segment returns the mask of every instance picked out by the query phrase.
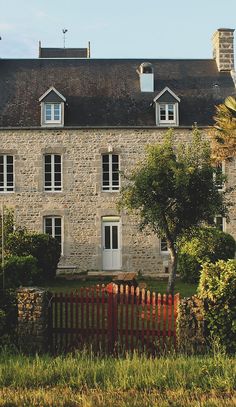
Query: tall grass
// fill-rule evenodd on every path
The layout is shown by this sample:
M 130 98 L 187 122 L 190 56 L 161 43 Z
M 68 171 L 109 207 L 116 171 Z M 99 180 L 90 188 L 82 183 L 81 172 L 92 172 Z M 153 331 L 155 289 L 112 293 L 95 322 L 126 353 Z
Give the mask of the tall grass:
M 119 358 L 108 357 L 102 358 L 84 352 L 73 355 L 61 356 L 54 358 L 46 355 L 42 356 L 30 357 L 2 352 L 0 356 L 0 406 L 107 406 L 112 405 L 119 406 L 148 406 L 163 405 L 182 406 L 187 405 L 200 406 L 233 406 L 236 387 L 236 359 L 220 353 L 210 356 L 194 356 L 190 357 L 171 355 L 167 357 L 151 358 L 136 355 Z M 179 403 L 172 404 L 166 402 L 174 397 Z

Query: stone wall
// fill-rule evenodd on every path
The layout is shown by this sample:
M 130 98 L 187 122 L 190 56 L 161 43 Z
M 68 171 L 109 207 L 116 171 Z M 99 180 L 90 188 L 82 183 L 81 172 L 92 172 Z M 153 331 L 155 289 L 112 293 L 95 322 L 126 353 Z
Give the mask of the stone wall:
M 179 305 L 177 321 L 177 334 L 178 350 L 185 353 L 190 354 L 201 353 L 205 353 L 207 349 L 207 333 L 206 322 L 204 316 L 204 304 L 202 300 L 195 295 L 189 298 L 185 298 L 180 301 Z
M 139 272 L 143 274 L 152 274 L 163 273 L 169 255 L 160 252 L 160 244 L 159 239 L 151 234 L 139 233 L 136 217 L 130 216 L 124 211 L 119 214 L 116 205 L 119 192 L 103 192 L 101 188 L 102 169 L 101 162 L 101 154 L 110 151 L 120 156 L 120 170 L 129 173 L 138 161 L 144 157 L 146 145 L 163 141 L 167 129 L 74 129 L 0 130 L 1 146 L 0 154 L 13 154 L 15 165 L 15 193 L 0 193 L 0 203 L 15 208 L 16 224 L 33 231 L 43 232 L 43 216 L 61 216 L 63 221 L 64 236 L 63 249 L 60 266 L 73 266 L 79 271 L 102 271 L 102 216 L 121 216 L 122 270 Z M 44 170 L 43 165 L 43 156 L 46 153 L 62 154 L 63 170 L 63 190 L 59 192 L 44 192 L 43 187 Z M 189 141 L 191 129 L 186 129 L 177 128 L 173 130 L 175 142 L 184 141 Z M 227 231 L 236 237 L 236 216 L 234 207 L 232 207 L 231 223 L 227 225 Z M 229 171 L 231 182 L 236 178 L 236 171 L 235 162 L 231 162 L 225 171 Z M 231 192 L 231 198 L 235 203 L 236 197 L 235 192 Z
M 18 343 L 20 350 L 26 353 L 33 353 L 35 352 L 40 353 L 47 352 L 49 343 L 49 304 L 51 295 L 45 290 L 38 288 L 22 288 L 18 290 L 17 300 L 18 304 Z

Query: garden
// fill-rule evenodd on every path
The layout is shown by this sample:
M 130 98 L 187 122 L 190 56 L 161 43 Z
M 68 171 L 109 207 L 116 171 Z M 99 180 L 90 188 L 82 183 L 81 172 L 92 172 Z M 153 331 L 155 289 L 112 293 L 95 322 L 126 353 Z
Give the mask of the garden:
M 213 221 L 217 213 L 227 217 L 227 205 L 223 194 L 218 191 L 216 173 L 210 159 L 210 149 L 200 139 L 197 132 L 190 147 L 180 146 L 176 155 L 169 137 L 163 145 L 150 147 L 146 166 L 138 168 L 137 172 L 132 174 L 127 185 L 122 192 L 120 206 L 139 212 L 141 228 L 148 227 L 160 238 L 166 238 L 172 263 L 168 281 L 138 276 L 137 283 L 146 287 L 137 291 L 130 289 L 131 301 L 122 287 L 110 292 L 105 289 L 110 280 L 87 280 L 85 276 L 72 280 L 55 276 L 60 255 L 59 243 L 50 236 L 13 228 L 13 214 L 10 210 L 6 213 L 1 250 L 5 255 L 0 277 L 2 284 L 0 303 L 0 406 L 141 406 L 236 406 L 236 277 L 235 242 L 232 236 L 217 229 Z M 74 335 L 72 318 L 78 326 L 82 320 L 88 338 L 91 331 L 90 323 L 100 316 L 110 327 L 109 333 L 113 345 L 106 354 L 97 352 L 84 340 L 79 350 L 74 347 L 68 352 L 49 353 L 50 349 L 37 351 L 38 339 L 49 334 L 50 329 L 43 330 L 42 308 L 49 309 L 53 303 L 59 310 L 58 317 L 54 318 L 54 332 Z M 128 338 L 134 331 L 137 338 L 143 340 L 145 331 L 151 348 L 158 349 L 153 353 L 144 352 L 132 345 L 131 352 L 121 352 L 116 346 L 118 313 L 120 319 L 129 318 L 131 326 L 121 324 L 121 331 Z M 18 286 L 43 286 L 53 294 L 45 305 L 39 298 L 33 303 L 35 292 L 26 289 L 21 292 L 21 304 L 15 295 Z M 156 347 L 156 333 L 164 338 L 164 324 L 167 320 L 167 333 L 175 337 L 174 347 Z M 181 299 L 177 310 L 174 303 L 168 300 L 178 291 Z M 95 313 L 95 297 L 100 305 Z M 101 283 L 105 285 L 99 292 L 97 286 Z M 171 188 L 163 181 L 163 177 L 169 181 Z M 57 330 L 60 321 L 66 324 Z M 29 341 L 24 343 L 24 331 Z M 24 347 L 19 345 L 20 334 Z M 105 315 L 106 307 L 112 311 Z M 101 326 L 97 325 L 96 330 L 98 334 Z M 62 305 L 56 305 L 58 297 Z M 17 326 L 17 305 L 18 309 L 18 331 Z M 83 293 L 83 301 L 78 293 Z M 137 325 L 139 316 L 142 321 Z M 30 345 L 34 345 L 33 353 Z M 77 312 L 80 306 L 81 314 Z

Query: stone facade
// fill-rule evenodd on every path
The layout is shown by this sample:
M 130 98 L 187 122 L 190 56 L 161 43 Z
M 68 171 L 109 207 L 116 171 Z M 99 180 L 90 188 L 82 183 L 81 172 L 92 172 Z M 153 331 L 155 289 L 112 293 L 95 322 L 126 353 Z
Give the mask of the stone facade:
M 213 57 L 215 58 L 217 65 L 219 71 L 229 71 L 234 69 L 234 29 L 218 29 L 214 34 L 212 38 L 213 46 Z
M 119 213 L 116 204 L 120 192 L 104 192 L 101 187 L 102 171 L 101 155 L 112 151 L 112 154 L 118 154 L 120 158 L 120 170 L 129 173 L 138 161 L 144 157 L 146 145 L 163 141 L 166 130 L 158 128 L 140 129 L 108 129 L 60 129 L 0 130 L 1 146 L 1 154 L 10 154 L 14 155 L 15 175 L 15 191 L 11 193 L 0 193 L 0 200 L 6 206 L 14 208 L 17 225 L 24 226 L 31 231 L 43 232 L 43 217 L 48 216 L 61 216 L 63 223 L 63 253 L 60 263 L 60 267 L 65 269 L 73 267 L 78 271 L 99 271 L 103 270 L 102 217 L 120 216 L 121 234 L 121 256 L 122 260 L 120 269 L 124 271 L 135 271 L 144 274 L 162 274 L 168 266 L 168 254 L 160 252 L 160 240 L 151 234 L 139 233 L 137 218 L 129 215 L 124 211 Z M 49 153 L 62 155 L 63 188 L 61 192 L 45 192 L 43 183 L 44 175 L 43 155 Z M 190 140 L 191 129 L 185 128 L 174 129 L 174 142 Z M 226 225 L 226 230 L 236 238 L 236 208 L 232 207 L 230 223 Z M 236 166 L 234 161 L 228 164 L 226 171 L 229 177 L 229 184 L 233 185 L 236 174 Z M 231 192 L 231 199 L 235 202 L 235 192 Z M 201 131 L 206 134 L 206 130 Z
M 30 353 L 38 352 L 39 353 L 47 351 L 49 343 L 48 327 L 49 321 L 49 309 L 50 297 L 49 293 L 44 290 L 37 288 L 22 288 L 18 290 L 17 300 L 18 306 L 18 343 L 19 347 L 23 352 Z

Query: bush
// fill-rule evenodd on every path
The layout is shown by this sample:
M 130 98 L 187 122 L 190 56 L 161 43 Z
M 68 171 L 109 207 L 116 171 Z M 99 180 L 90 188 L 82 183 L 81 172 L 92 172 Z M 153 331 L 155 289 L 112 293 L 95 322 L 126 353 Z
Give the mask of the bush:
M 39 269 L 37 259 L 32 256 L 11 256 L 6 259 L 4 267 L 5 287 L 9 288 L 13 288 L 21 286 L 29 286 L 33 284 L 38 284 L 41 279 L 41 275 L 42 271 Z M 2 271 L 1 269 L 0 277 L 2 283 Z
M 194 228 L 189 232 L 178 240 L 178 272 L 183 281 L 192 283 L 196 283 L 199 281 L 201 266 L 204 262 L 211 262 L 213 263 L 221 259 L 224 260 L 233 259 L 235 254 L 236 246 L 234 238 L 229 234 L 221 231 L 213 227 L 204 227 L 200 228 Z
M 204 300 L 205 304 L 206 319 L 208 324 L 209 331 L 213 339 L 217 339 L 226 349 L 229 352 L 236 352 L 236 270 L 236 260 L 230 260 L 226 261 L 220 260 L 216 264 L 206 263 L 203 266 L 198 291 L 199 296 Z
M 16 342 L 16 338 L 17 316 L 17 307 L 16 292 L 13 290 L 0 290 L 0 346 L 9 345 Z
M 56 273 L 57 266 L 60 258 L 60 246 L 57 240 L 51 236 L 47 234 L 28 233 L 23 230 L 19 230 L 9 235 L 7 242 L 7 249 L 10 254 L 18 256 L 26 256 L 30 255 L 36 258 L 38 266 L 41 270 L 41 278 L 39 282 L 43 283 L 55 277 Z

